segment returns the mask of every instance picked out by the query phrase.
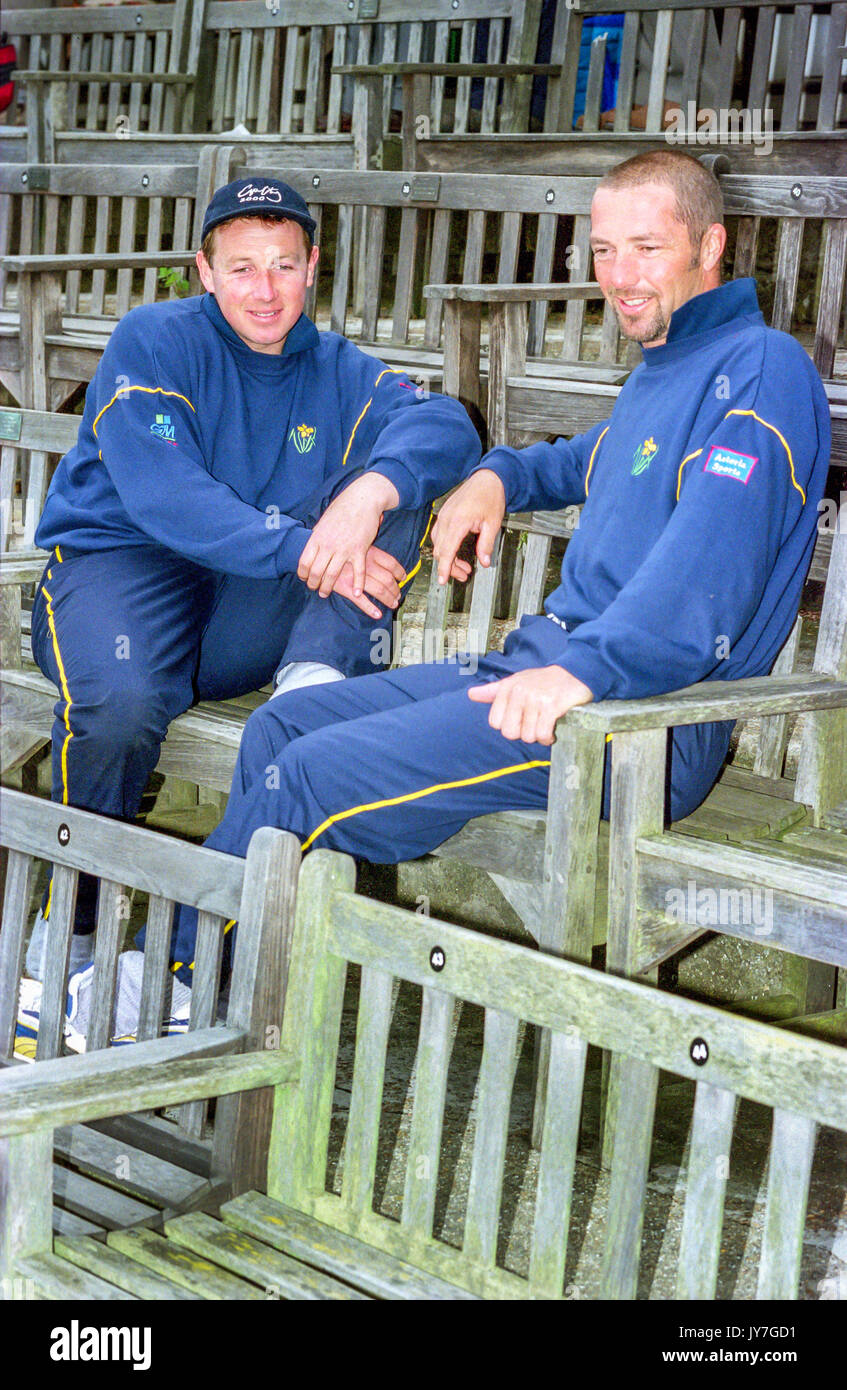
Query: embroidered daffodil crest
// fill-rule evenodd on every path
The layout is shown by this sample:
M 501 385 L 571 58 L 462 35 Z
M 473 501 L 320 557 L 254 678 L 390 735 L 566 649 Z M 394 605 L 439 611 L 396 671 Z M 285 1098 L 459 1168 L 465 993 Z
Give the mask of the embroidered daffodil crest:
M 643 442 L 634 455 L 631 472 L 633 476 L 637 476 L 646 470 L 650 464 L 659 447 L 651 436 Z
M 302 454 L 308 453 L 314 446 L 316 439 L 316 427 L 304 424 L 300 424 L 292 428 L 288 439 L 293 442 L 296 449 Z

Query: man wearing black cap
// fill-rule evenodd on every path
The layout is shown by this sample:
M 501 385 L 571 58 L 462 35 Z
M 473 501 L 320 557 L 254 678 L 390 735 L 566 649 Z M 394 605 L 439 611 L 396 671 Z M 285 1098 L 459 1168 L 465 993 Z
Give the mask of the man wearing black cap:
M 452 487 L 480 456 L 476 434 L 460 403 L 438 395 L 421 398 L 413 383 L 335 333 L 320 333 L 302 310 L 316 271 L 315 224 L 297 191 L 277 180 L 241 178 L 216 191 L 206 213 L 197 264 L 206 295 L 133 309 L 116 328 L 89 389 L 77 445 L 60 461 L 35 538 L 50 555 L 33 614 L 33 656 L 59 690 L 53 736 L 53 797 L 58 801 L 122 818 L 133 818 L 171 720 L 199 700 L 231 698 L 282 676 L 281 689 L 378 670 L 386 643 L 372 641 L 415 570 L 433 499 Z M 81 880 L 70 970 L 90 959 L 96 884 Z M 30 975 L 41 976 L 46 933 L 40 920 L 26 957 Z

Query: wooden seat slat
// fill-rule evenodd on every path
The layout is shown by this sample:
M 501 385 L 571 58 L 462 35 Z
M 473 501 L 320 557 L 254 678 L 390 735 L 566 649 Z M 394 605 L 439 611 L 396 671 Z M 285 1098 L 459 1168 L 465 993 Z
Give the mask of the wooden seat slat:
M 240 1301 L 252 1301 L 265 1298 L 264 1291 L 251 1283 L 214 1265 L 211 1261 L 182 1248 L 153 1231 L 136 1228 L 132 1230 L 113 1231 L 107 1237 L 107 1247 L 187 1290 L 206 1299 L 222 1299 Z
M 86 1237 L 56 1238 L 55 1253 L 62 1258 L 64 1268 L 68 1264 L 75 1266 L 104 1281 L 113 1288 L 139 1298 L 200 1301 L 202 1295 L 190 1291 L 132 1261 L 127 1260 L 103 1242 Z
M 31 1280 L 40 1297 L 50 1299 L 114 1300 L 135 1300 L 137 1296 L 85 1270 L 74 1267 L 56 1255 L 42 1254 L 22 1259 L 18 1266 L 18 1277 L 24 1281 Z

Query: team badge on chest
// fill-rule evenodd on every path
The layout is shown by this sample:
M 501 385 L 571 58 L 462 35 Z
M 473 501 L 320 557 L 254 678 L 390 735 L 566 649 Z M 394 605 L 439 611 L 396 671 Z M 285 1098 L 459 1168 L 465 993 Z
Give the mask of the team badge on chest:
M 292 427 L 289 437 L 300 454 L 310 453 L 316 442 L 316 427 L 303 424 Z
M 634 456 L 631 470 L 632 476 L 637 476 L 645 471 L 649 466 L 659 447 L 651 436 L 640 445 Z

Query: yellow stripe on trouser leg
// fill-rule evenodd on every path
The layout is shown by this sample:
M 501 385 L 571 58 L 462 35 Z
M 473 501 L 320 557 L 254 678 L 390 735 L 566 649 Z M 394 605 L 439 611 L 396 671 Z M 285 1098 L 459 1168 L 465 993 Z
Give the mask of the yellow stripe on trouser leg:
M 55 656 L 59 673 L 61 690 L 65 701 L 64 722 L 67 732 L 63 744 L 61 754 L 62 784 L 63 788 L 62 804 L 69 805 L 67 766 L 67 754 L 70 741 L 73 737 L 69 717 L 72 703 L 58 642 L 51 596 L 42 584 L 41 589 L 45 599 L 47 617 Z

